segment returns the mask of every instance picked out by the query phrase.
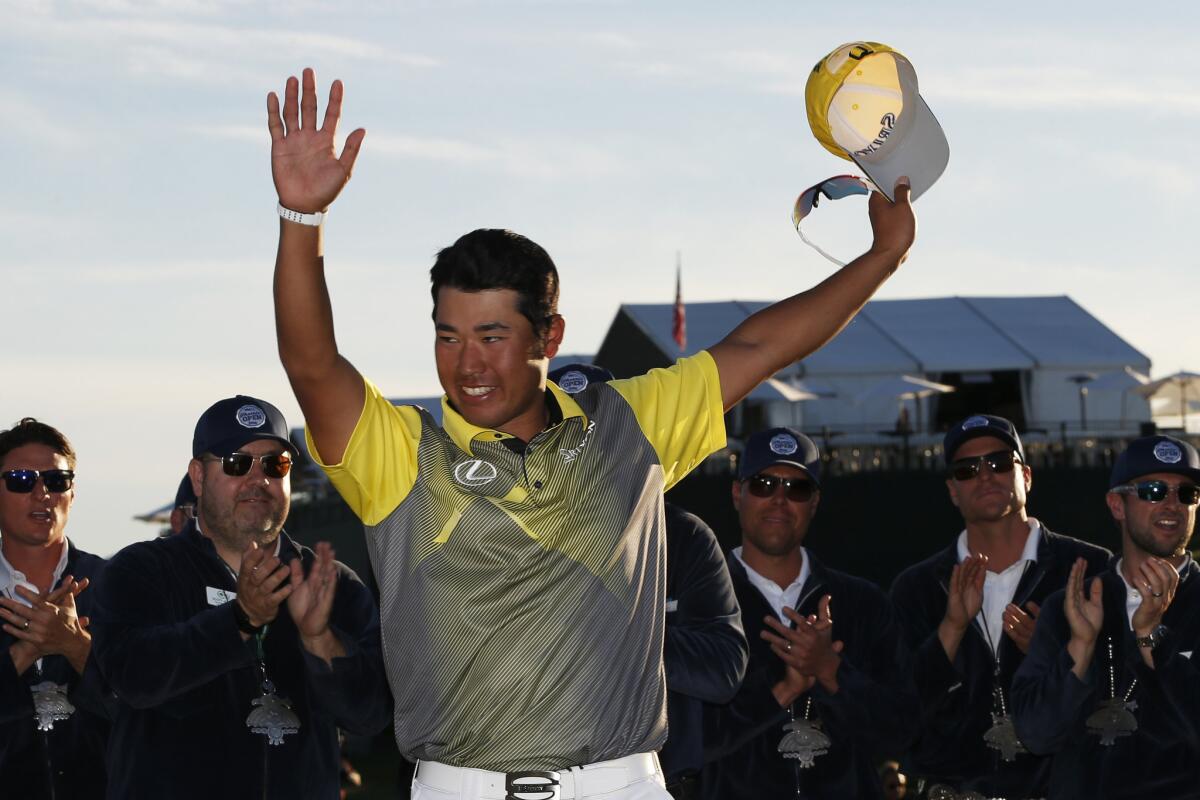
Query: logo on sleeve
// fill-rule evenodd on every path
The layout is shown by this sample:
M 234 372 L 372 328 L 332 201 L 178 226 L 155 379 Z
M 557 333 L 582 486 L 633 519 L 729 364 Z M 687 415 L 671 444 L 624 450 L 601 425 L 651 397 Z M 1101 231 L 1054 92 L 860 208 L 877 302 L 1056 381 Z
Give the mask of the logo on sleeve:
M 585 389 L 588 385 L 588 378 L 581 372 L 577 370 L 570 370 L 563 374 L 558 382 L 558 386 L 565 392 L 573 395 Z
M 261 427 L 266 423 L 267 419 L 266 414 L 259 406 L 252 404 L 247 404 L 238 408 L 236 415 L 237 422 L 243 427 L 254 429 Z
M 772 437 L 769 443 L 769 447 L 772 452 L 779 455 L 791 455 L 795 453 L 799 447 L 798 443 L 794 437 L 788 434 L 781 433 Z
M 1154 457 L 1161 462 L 1171 464 L 1179 463 L 1183 459 L 1183 454 L 1180 448 L 1174 443 L 1167 441 L 1161 441 L 1154 447 L 1153 452 Z
M 462 485 L 473 488 L 486 485 L 498 477 L 498 472 L 494 464 L 478 459 L 458 463 L 454 470 L 454 479 Z

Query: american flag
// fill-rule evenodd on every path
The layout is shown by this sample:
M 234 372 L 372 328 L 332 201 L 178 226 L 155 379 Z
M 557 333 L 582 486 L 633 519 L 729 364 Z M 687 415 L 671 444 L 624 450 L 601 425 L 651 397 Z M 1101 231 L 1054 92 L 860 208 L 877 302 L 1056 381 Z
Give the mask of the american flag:
M 681 261 L 680 256 L 677 252 L 677 269 L 675 302 L 673 312 L 673 319 L 672 336 L 681 352 L 686 350 L 687 333 L 686 328 L 686 317 L 681 288 Z

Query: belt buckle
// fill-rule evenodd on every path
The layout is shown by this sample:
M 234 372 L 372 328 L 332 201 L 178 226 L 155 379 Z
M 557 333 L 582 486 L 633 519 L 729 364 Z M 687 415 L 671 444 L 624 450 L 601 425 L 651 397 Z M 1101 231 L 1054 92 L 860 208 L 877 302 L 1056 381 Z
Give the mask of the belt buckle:
M 505 773 L 506 800 L 560 800 L 560 787 L 559 773 L 555 771 L 525 771 Z

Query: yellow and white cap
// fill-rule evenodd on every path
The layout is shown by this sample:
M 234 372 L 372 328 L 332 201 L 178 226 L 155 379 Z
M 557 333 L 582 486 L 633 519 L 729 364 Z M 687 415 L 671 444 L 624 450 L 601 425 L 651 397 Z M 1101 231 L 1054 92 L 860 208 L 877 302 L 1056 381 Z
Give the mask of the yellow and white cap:
M 902 55 L 886 45 L 873 42 L 856 42 L 841 45 L 816 64 L 808 79 L 805 92 L 808 119 L 813 133 L 824 147 L 839 157 L 854 161 L 867 175 L 879 190 L 892 201 L 895 181 L 902 176 L 908 176 L 911 186 L 910 199 L 915 200 L 941 176 L 948 162 L 949 148 L 942 128 L 919 93 L 916 73 L 911 63 Z

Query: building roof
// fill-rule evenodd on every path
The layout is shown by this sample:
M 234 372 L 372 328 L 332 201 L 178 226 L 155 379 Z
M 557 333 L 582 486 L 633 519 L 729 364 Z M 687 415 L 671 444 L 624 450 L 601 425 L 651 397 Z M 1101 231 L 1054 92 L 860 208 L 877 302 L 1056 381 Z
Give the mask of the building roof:
M 956 297 L 870 301 L 835 339 L 803 361 L 805 374 L 922 373 L 968 370 L 985 371 L 1127 366 L 1147 371 L 1151 361 L 1067 296 L 960 298 Z M 621 309 L 669 359 L 689 355 L 720 340 L 750 314 L 769 304 L 763 301 L 724 301 L 687 304 L 687 349 L 681 354 L 672 338 L 673 304 L 624 304 Z

